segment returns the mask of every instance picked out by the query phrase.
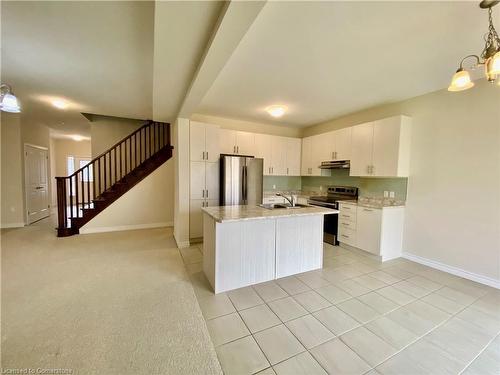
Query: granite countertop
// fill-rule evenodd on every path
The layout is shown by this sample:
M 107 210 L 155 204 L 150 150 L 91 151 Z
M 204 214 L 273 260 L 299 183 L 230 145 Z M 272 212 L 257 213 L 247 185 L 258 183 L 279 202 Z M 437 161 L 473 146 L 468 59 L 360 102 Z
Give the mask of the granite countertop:
M 294 209 L 268 209 L 257 206 L 244 205 L 242 206 L 223 206 L 205 207 L 201 209 L 218 222 L 228 222 L 259 219 L 267 219 L 285 217 L 317 215 L 334 214 L 338 214 L 339 210 L 311 206 Z
M 263 194 L 264 197 L 271 197 L 276 196 L 277 193 L 282 193 L 286 195 L 291 195 L 289 194 L 297 195 L 297 197 L 302 198 L 308 198 L 312 196 L 326 196 L 326 192 L 316 191 L 310 191 L 290 190 L 284 191 L 276 190 L 271 190 L 269 191 L 264 191 Z
M 354 204 L 358 206 L 370 208 L 380 208 L 401 207 L 405 207 L 405 201 L 399 200 L 392 198 L 365 197 L 359 197 L 357 201 L 353 200 L 343 201 L 345 203 Z

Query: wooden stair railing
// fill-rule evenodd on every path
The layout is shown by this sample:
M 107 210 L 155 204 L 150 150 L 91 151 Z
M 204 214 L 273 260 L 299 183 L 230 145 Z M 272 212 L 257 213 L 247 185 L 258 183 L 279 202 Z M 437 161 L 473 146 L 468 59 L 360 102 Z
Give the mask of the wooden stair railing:
M 57 237 L 63 237 L 78 234 L 80 228 L 171 157 L 172 151 L 170 132 L 170 124 L 160 122 L 148 121 L 147 123 L 92 160 L 69 176 L 65 177 L 56 177 L 57 187 L 58 220 Z

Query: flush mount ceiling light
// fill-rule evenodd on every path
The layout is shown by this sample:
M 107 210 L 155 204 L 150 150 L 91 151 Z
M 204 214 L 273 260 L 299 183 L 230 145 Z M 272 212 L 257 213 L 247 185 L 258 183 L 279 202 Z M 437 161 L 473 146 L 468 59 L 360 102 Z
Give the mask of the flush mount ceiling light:
M 287 109 L 287 107 L 282 105 L 273 105 L 266 108 L 266 112 L 272 116 L 277 118 L 282 117 L 285 113 Z
M 63 100 L 59 99 L 55 99 L 52 101 L 52 105 L 57 108 L 60 109 L 66 109 L 68 107 L 68 103 Z
M 5 112 L 16 113 L 20 113 L 20 106 L 16 97 L 12 91 L 11 85 L 4 84 L 0 84 L 0 110 Z
M 489 27 L 488 32 L 485 36 L 485 46 L 480 56 L 474 55 L 469 55 L 463 58 L 460 63 L 459 68 L 453 76 L 450 86 L 448 87 L 448 91 L 462 91 L 470 88 L 474 86 L 474 84 L 471 80 L 469 72 L 464 68 L 463 64 L 465 60 L 471 58 L 475 60 L 474 64 L 469 69 L 474 69 L 478 66 L 485 66 L 485 76 L 489 82 L 494 83 L 500 74 L 500 39 L 494 27 L 492 17 L 492 8 L 500 2 L 499 0 L 482 0 L 479 6 L 484 9 L 488 9 L 489 23 Z
M 86 139 L 82 136 L 78 135 L 73 135 L 72 138 L 73 140 L 78 142 L 83 140 Z

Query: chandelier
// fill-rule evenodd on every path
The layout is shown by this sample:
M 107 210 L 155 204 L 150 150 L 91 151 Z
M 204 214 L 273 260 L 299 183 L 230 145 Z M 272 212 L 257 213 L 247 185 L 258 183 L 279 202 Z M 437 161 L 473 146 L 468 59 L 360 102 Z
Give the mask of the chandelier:
M 500 2 L 500 0 L 482 0 L 479 6 L 484 9 L 488 9 L 488 15 L 489 25 L 488 32 L 485 36 L 485 46 L 480 56 L 476 55 L 469 55 L 463 58 L 460 63 L 459 68 L 453 76 L 450 86 L 448 87 L 448 91 L 462 91 L 470 88 L 474 86 L 474 84 L 471 80 L 469 72 L 464 67 L 464 61 L 468 59 L 474 59 L 473 65 L 468 68 L 470 69 L 474 69 L 479 66 L 484 66 L 485 70 L 485 76 L 489 82 L 494 83 L 500 75 L 500 39 L 493 25 L 492 14 L 492 8 Z

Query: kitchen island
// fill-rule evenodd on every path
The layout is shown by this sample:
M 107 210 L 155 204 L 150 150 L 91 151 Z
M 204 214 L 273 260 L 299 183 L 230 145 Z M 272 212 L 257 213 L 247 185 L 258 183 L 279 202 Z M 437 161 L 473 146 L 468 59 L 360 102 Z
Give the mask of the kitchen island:
M 218 293 L 279 278 L 321 268 L 323 263 L 323 216 L 329 214 L 339 214 L 337 210 L 310 206 L 297 208 L 268 209 L 263 207 L 246 205 L 248 206 L 223 206 L 203 208 L 203 270 L 215 292 Z

